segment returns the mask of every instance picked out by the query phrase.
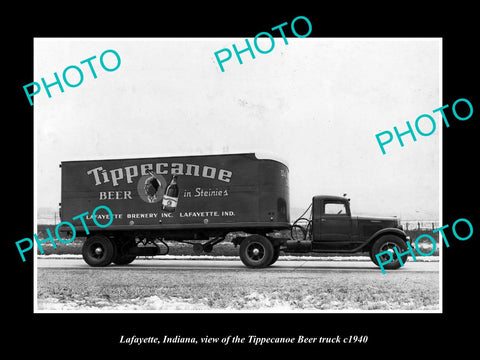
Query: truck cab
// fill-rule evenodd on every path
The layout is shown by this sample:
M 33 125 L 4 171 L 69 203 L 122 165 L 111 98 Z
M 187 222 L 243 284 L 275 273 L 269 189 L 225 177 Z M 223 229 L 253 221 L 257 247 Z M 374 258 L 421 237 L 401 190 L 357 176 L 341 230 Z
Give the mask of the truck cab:
M 298 227 L 302 228 L 303 237 L 292 231 L 292 240 L 287 241 L 284 251 L 293 253 L 297 252 L 349 253 L 368 252 L 373 262 L 378 265 L 375 255 L 382 252 L 391 251 L 392 257 L 396 257 L 392 250 L 395 246 L 403 251 L 407 250 L 407 244 L 408 238 L 403 230 L 397 217 L 368 217 L 352 216 L 350 206 L 350 199 L 344 197 L 327 195 L 313 196 L 311 214 L 306 225 L 298 225 L 297 220 L 292 226 L 292 230 Z M 401 266 L 397 258 L 391 263 L 390 268 L 396 268 Z M 407 261 L 407 255 L 401 259 Z M 298 220 L 308 220 L 302 218 Z

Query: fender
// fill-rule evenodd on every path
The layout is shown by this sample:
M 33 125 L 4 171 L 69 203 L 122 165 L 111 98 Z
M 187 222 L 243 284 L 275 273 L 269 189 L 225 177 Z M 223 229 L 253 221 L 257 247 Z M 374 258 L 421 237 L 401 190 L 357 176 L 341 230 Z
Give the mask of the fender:
M 396 235 L 403 239 L 406 243 L 408 241 L 408 237 L 404 231 L 400 229 L 396 228 L 383 228 L 375 233 L 367 240 L 366 244 L 370 245 L 375 240 L 381 236 L 384 235 L 389 234 Z

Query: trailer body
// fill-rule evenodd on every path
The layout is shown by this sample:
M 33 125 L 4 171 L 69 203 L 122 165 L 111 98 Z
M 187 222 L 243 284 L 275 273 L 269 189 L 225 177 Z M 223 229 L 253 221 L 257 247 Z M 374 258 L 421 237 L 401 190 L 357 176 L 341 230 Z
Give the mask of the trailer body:
M 104 231 L 164 231 L 172 234 L 178 230 L 208 234 L 209 230 L 220 229 L 235 229 L 262 228 L 269 229 L 286 228 L 290 226 L 289 210 L 288 169 L 285 165 L 277 161 L 266 159 L 257 159 L 254 153 L 226 155 L 147 158 L 61 162 L 62 182 L 61 209 L 62 217 L 67 219 L 80 213 L 91 210 L 100 205 L 108 206 L 113 212 L 113 223 Z M 175 174 L 177 178 L 178 193 L 176 208 L 164 209 L 164 193 Z M 86 225 L 94 231 L 102 231 L 102 228 L 96 226 L 90 217 L 86 217 Z M 75 229 L 81 233 L 84 229 L 79 223 Z M 102 222 L 102 213 L 98 213 L 98 222 Z

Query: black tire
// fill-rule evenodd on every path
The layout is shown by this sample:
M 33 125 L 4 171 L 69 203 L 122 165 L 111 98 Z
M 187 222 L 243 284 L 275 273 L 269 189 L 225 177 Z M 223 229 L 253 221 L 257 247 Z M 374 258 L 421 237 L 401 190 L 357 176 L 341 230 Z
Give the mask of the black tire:
M 269 266 L 274 264 L 278 259 L 280 254 L 280 247 L 275 247 L 274 250 L 273 256 L 271 261 L 269 265 Z
M 129 239 L 125 240 L 124 238 L 120 238 L 114 242 L 116 249 L 116 253 L 112 261 L 115 265 L 126 265 L 132 263 L 136 259 L 136 255 L 132 255 L 127 253 L 130 248 L 136 246 L 136 243 L 134 239 Z
M 112 261 L 116 254 L 116 249 L 112 241 L 107 237 L 103 235 L 94 235 L 87 238 L 82 248 L 82 255 L 85 262 L 89 265 L 93 267 L 101 267 L 109 265 Z
M 241 242 L 239 252 L 240 258 L 243 263 L 248 267 L 253 268 L 262 268 L 266 267 L 270 265 L 274 254 L 274 248 L 271 242 L 266 238 L 262 236 L 258 235 L 252 235 L 247 237 Z
M 114 264 L 119 265 L 125 265 L 129 264 L 135 260 L 136 259 L 136 255 L 132 255 L 126 254 L 127 255 L 122 255 L 118 256 L 114 259 L 112 261 Z
M 373 245 L 370 251 L 370 256 L 371 260 L 375 263 L 375 265 L 379 266 L 376 256 L 379 253 L 386 251 L 391 251 L 392 253 L 393 260 L 383 266 L 386 269 L 398 269 L 401 265 L 399 260 L 393 249 L 396 247 L 399 253 L 403 253 L 408 250 L 408 248 L 405 241 L 399 237 L 394 235 L 385 235 L 378 238 Z M 408 255 L 403 255 L 401 258 L 403 263 L 405 264 L 408 258 Z M 388 257 L 387 255 L 382 255 L 382 262 L 386 261 Z

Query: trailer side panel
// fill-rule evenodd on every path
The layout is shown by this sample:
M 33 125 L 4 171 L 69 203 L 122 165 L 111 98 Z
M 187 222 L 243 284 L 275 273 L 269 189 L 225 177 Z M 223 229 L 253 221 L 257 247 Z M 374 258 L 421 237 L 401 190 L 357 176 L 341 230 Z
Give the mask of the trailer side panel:
M 257 159 L 254 154 L 221 155 L 172 157 L 77 161 L 62 162 L 62 220 L 67 221 L 80 214 L 88 211 L 85 221 L 88 227 L 97 230 L 102 229 L 94 225 L 91 213 L 97 206 L 106 205 L 113 211 L 113 221 L 108 230 L 143 229 L 154 230 L 192 228 L 237 228 L 244 224 L 284 228 L 289 227 L 288 168 L 278 161 Z M 98 223 L 108 223 L 107 211 L 99 210 L 96 215 Z M 81 225 L 75 224 L 78 231 L 84 229 Z

